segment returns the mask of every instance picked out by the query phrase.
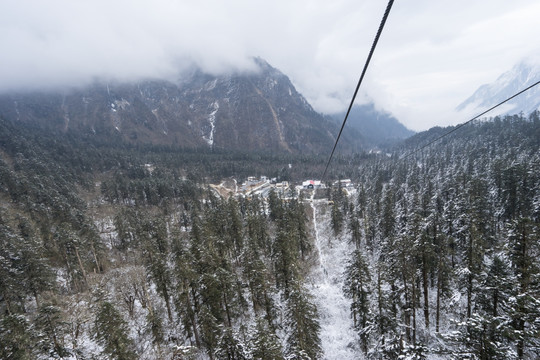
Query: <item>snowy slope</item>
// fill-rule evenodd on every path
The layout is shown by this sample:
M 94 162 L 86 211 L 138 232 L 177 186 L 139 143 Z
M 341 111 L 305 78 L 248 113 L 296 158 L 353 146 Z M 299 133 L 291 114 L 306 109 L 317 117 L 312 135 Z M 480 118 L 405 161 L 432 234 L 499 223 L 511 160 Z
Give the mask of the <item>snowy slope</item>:
M 330 225 L 330 212 L 328 211 L 327 200 L 314 200 L 312 197 L 311 202 L 315 234 L 315 246 L 319 256 L 319 265 L 313 267 L 308 283 L 320 316 L 321 331 L 320 336 L 324 353 L 324 359 L 332 360 L 363 359 L 363 356 L 358 346 L 358 339 L 354 330 L 350 313 L 350 300 L 345 297 L 343 291 L 343 275 L 347 260 L 353 249 L 347 240 L 347 236 L 334 237 Z
M 540 66 L 522 62 L 513 67 L 511 70 L 499 76 L 495 82 L 483 85 L 474 92 L 474 94 L 467 99 L 456 108 L 459 112 L 466 109 L 475 109 L 482 110 L 493 106 L 540 80 Z M 522 111 L 526 115 L 540 108 L 540 87 L 535 87 L 508 102 L 501 107 L 497 114 L 501 115 L 508 114 L 516 114 Z

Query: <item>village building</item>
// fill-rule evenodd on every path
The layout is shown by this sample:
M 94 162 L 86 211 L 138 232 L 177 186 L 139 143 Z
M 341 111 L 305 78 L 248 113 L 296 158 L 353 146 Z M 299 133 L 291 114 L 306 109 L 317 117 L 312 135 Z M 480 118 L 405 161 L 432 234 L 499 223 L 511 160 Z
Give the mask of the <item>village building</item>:
M 307 180 L 302 182 L 302 188 L 307 189 L 316 189 L 321 188 L 323 187 L 321 181 L 319 180 Z
M 338 187 L 341 183 L 341 187 L 353 187 L 354 185 L 351 180 L 352 179 L 343 179 L 341 180 L 335 181 L 333 185 L 334 187 Z

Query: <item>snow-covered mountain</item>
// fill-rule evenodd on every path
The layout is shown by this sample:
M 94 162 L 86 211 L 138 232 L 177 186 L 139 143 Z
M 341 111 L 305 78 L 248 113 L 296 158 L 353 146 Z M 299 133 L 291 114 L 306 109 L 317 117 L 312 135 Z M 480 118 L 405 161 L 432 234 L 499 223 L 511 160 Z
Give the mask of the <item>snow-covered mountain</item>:
M 466 109 L 487 109 L 510 97 L 516 93 L 540 80 L 540 65 L 536 65 L 528 62 L 521 62 L 513 67 L 511 70 L 500 75 L 496 81 L 490 84 L 485 84 L 480 87 L 467 99 L 456 108 L 459 112 Z M 514 114 L 522 112 L 528 114 L 540 108 L 540 87 L 535 87 L 513 99 L 501 107 L 497 114 Z
M 314 110 L 302 95 L 298 93 L 287 76 L 261 59 L 253 59 L 259 71 L 247 73 L 236 73 L 218 76 L 195 70 L 190 74 L 185 74 L 178 81 L 148 80 L 135 83 L 100 82 L 81 88 L 59 91 L 7 94 L 0 95 L 0 117 L 15 123 L 22 123 L 62 132 L 73 132 L 139 144 L 172 145 L 187 148 L 209 148 L 239 151 L 264 151 L 294 153 L 328 153 L 333 145 L 338 129 L 338 125 L 326 119 Z M 363 146 L 357 137 L 347 134 L 342 140 L 342 149 L 357 150 Z
M 415 134 L 415 132 L 408 129 L 393 116 L 389 113 L 376 109 L 373 103 L 356 105 L 352 108 L 347 122 L 347 126 L 358 131 L 363 137 L 368 145 L 373 146 L 382 146 L 394 143 L 407 138 Z M 332 114 L 331 117 L 341 124 L 346 112 L 336 114 Z

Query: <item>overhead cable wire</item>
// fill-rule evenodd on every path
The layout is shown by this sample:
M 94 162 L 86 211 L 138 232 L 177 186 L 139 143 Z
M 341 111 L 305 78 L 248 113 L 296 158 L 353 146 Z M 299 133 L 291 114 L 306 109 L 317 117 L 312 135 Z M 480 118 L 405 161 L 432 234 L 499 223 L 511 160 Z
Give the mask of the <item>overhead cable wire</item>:
M 350 112 L 351 110 L 367 69 L 385 24 L 390 11 L 393 4 L 394 0 L 389 0 L 387 7 L 380 24 L 376 35 L 367 59 L 360 77 L 348 109 L 337 137 L 333 148 L 329 158 L 326 165 L 324 172 L 320 180 L 323 181 L 334 153 L 343 130 Z
M 412 151 L 406 155 L 400 158 L 399 160 L 403 160 L 422 150 L 427 147 L 461 128 L 482 116 L 505 103 L 527 91 L 540 84 L 540 81 L 537 82 L 520 91 L 516 93 L 510 97 L 479 114 L 467 121 L 457 126 L 451 130 L 443 134 L 431 141 L 425 145 Z

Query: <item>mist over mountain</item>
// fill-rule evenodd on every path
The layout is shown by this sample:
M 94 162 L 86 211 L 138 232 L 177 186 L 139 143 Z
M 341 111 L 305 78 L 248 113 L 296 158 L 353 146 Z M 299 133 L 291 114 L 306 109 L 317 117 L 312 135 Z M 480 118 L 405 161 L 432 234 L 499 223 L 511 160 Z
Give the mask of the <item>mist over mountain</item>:
M 313 110 L 311 106 L 295 88 L 288 77 L 261 59 L 254 59 L 259 71 L 216 76 L 195 70 L 178 81 L 150 80 L 133 83 L 97 82 L 90 86 L 71 90 L 8 94 L 0 95 L 0 116 L 12 121 L 24 123 L 61 132 L 72 131 L 117 139 L 133 143 L 171 145 L 186 148 L 215 148 L 238 151 L 266 151 L 292 153 L 318 153 L 330 151 L 339 127 Z M 350 152 L 362 148 L 357 136 L 346 135 L 342 140 L 341 148 Z
M 346 126 L 350 129 L 357 130 L 365 140 L 365 142 L 371 146 L 383 146 L 392 144 L 409 137 L 415 134 L 415 132 L 407 128 L 394 117 L 390 114 L 376 109 L 373 103 L 356 105 L 352 108 L 348 118 Z M 343 120 L 346 112 L 336 114 L 332 114 L 331 117 L 340 124 Z
M 324 189 L 305 189 L 303 181 L 321 175 L 327 157 L 283 152 L 279 154 L 212 150 L 204 137 L 202 148 L 190 149 L 122 141 L 96 133 L 71 131 L 70 122 L 65 133 L 41 128 L 30 122 L 0 119 L 0 359 L 12 359 L 14 353 L 29 359 L 63 358 L 184 359 L 371 359 L 382 354 L 389 359 L 454 359 L 475 358 L 534 359 L 539 352 L 540 246 L 540 112 L 525 117 L 516 115 L 473 122 L 416 153 L 411 152 L 452 129 L 434 128 L 409 138 L 391 153 L 377 152 L 335 156 Z M 39 113 L 48 107 L 41 102 Z
M 462 111 L 466 109 L 486 109 L 495 105 L 503 101 L 536 82 L 540 80 L 540 66 L 523 61 L 516 65 L 510 70 L 501 75 L 492 83 L 482 85 L 468 98 L 456 107 L 457 111 Z M 501 106 L 499 109 L 495 110 L 497 114 L 501 115 L 508 114 L 515 114 L 521 112 L 527 115 L 540 108 L 540 88 L 536 87 L 520 95 Z

